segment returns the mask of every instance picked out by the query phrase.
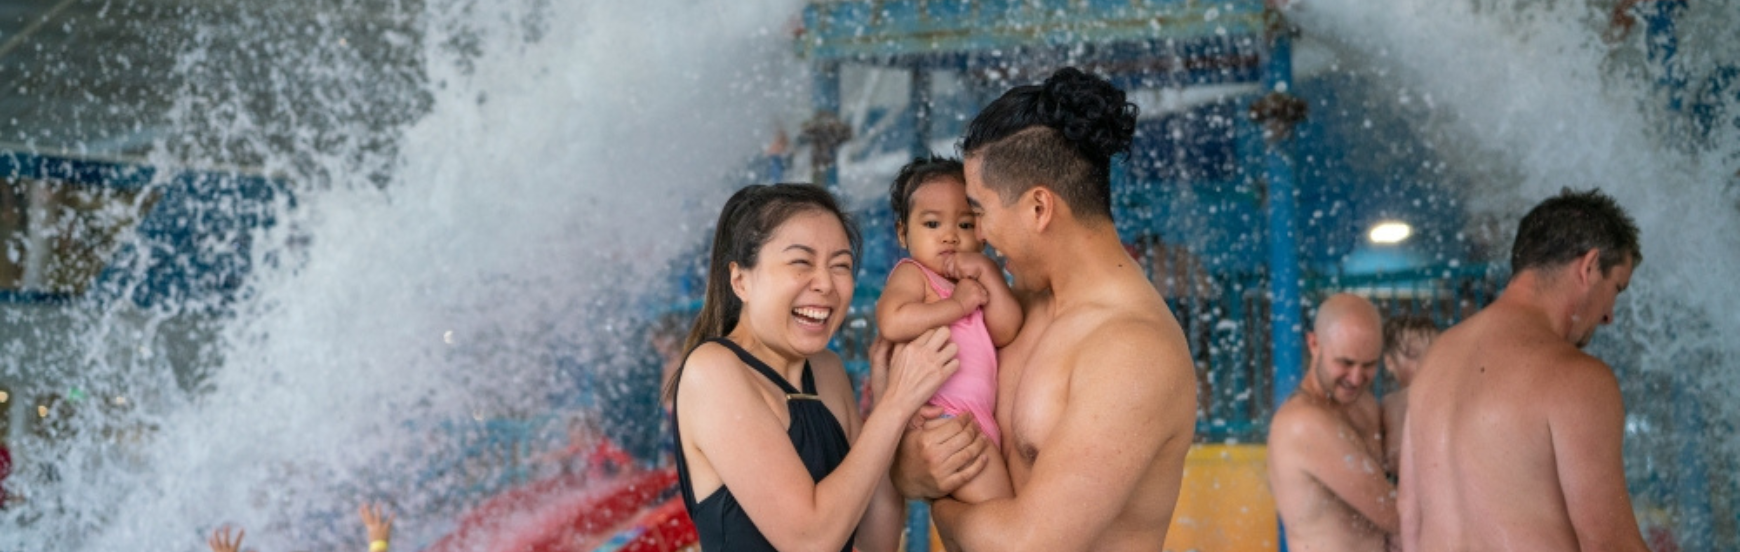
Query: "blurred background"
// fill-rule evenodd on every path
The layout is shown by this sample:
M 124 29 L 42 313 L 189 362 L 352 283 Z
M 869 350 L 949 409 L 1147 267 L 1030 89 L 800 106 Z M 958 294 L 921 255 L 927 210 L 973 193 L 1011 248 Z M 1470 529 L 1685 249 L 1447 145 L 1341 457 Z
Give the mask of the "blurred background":
M 1303 333 L 1318 299 L 1343 290 L 1372 298 L 1387 314 L 1422 313 L 1446 327 L 1482 308 L 1503 288 L 1515 222 L 1528 207 L 1563 188 L 1603 188 L 1639 220 L 1645 257 L 1615 317 L 1589 348 L 1618 372 L 1627 403 L 1626 470 L 1639 521 L 1655 551 L 1740 549 L 1740 486 L 1735 475 L 1740 316 L 1740 103 L 1740 4 L 1691 0 L 1442 1 L 936 0 L 552 2 L 548 0 L 6 0 L 0 3 L 0 460 L 0 550 L 201 550 L 212 528 L 238 524 L 261 550 L 360 549 L 356 503 L 381 499 L 399 514 L 395 547 L 413 549 L 666 550 L 679 548 L 658 384 L 700 300 L 710 227 L 727 195 L 748 182 L 805 181 L 826 185 L 846 201 L 868 237 L 852 316 L 834 344 L 860 378 L 880 283 L 898 256 L 884 190 L 898 168 L 920 152 L 952 154 L 965 122 L 1003 91 L 1072 64 L 1113 80 L 1142 108 L 1134 150 L 1113 175 L 1117 230 L 1186 329 L 1200 382 L 1197 436 L 1168 550 L 1279 550 L 1281 544 L 1263 470 L 1267 418 L 1304 372 Z

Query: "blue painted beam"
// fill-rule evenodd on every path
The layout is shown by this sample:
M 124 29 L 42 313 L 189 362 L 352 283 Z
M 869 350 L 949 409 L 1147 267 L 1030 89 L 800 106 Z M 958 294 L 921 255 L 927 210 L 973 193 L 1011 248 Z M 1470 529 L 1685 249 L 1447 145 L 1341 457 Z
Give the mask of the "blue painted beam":
M 939 52 L 972 52 L 1005 54 L 1036 45 L 1076 48 L 1084 44 L 1189 40 L 1233 36 L 1259 36 L 1265 27 L 1263 0 L 1232 0 L 1211 3 L 1188 0 L 864 0 L 813 1 L 804 8 L 803 33 L 796 42 L 799 54 L 810 59 L 856 60 L 930 55 Z

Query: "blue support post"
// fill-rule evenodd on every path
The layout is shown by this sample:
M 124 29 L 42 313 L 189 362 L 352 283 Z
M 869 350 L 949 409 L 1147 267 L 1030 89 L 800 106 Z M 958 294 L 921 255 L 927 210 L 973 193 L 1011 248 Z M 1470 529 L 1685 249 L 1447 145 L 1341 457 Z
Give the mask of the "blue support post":
M 1294 391 L 1303 375 L 1301 306 L 1302 282 L 1297 246 L 1294 146 L 1292 128 L 1280 133 L 1271 127 L 1265 141 L 1266 194 L 1269 255 L 1269 283 L 1271 303 L 1271 342 L 1274 367 L 1273 403 L 1277 409 Z M 1269 38 L 1263 74 L 1265 90 L 1271 93 L 1290 93 L 1292 74 L 1291 38 L 1287 29 L 1276 29 Z M 1280 550 L 1286 552 L 1288 548 L 1283 527 L 1277 536 Z
M 908 512 L 906 544 L 906 552 L 930 552 L 930 515 L 928 504 L 923 501 L 909 501 L 908 506 Z
M 1275 376 L 1272 398 L 1276 407 L 1293 393 L 1302 376 L 1303 364 L 1303 348 L 1301 310 L 1302 280 L 1297 246 L 1294 145 L 1292 135 L 1288 134 L 1269 139 L 1264 153 L 1267 182 L 1267 210 L 1271 307 L 1271 339 Z M 1271 91 L 1287 93 L 1292 79 L 1291 40 L 1283 30 L 1271 39 L 1264 74 L 1265 89 Z
M 932 117 L 931 98 L 931 81 L 929 71 L 921 67 L 910 69 L 911 83 L 909 89 L 909 112 L 912 118 L 913 138 L 911 145 L 912 157 L 928 156 L 931 152 L 929 145 L 931 134 L 930 129 Z
M 817 117 L 830 116 L 837 121 L 841 107 L 840 67 L 838 62 L 823 62 L 816 65 L 813 84 L 812 101 Z M 836 155 L 839 143 L 824 142 L 813 144 L 813 147 L 834 149 L 823 156 L 816 157 L 830 160 L 822 166 L 813 167 L 816 183 L 825 186 L 829 191 L 838 193 L 838 173 Z

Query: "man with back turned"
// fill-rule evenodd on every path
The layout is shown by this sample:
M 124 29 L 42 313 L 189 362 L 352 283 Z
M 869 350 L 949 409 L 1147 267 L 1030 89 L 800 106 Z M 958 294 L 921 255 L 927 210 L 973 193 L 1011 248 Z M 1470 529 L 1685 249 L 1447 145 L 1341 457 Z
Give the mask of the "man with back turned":
M 1412 390 L 1401 451 L 1400 510 L 1405 551 L 1469 550 L 1566 551 L 1587 550 L 1647 550 L 1639 532 L 1626 486 L 1622 456 L 1624 410 L 1617 378 L 1609 365 L 1581 351 L 1599 326 L 1611 323 L 1616 296 L 1625 290 L 1641 257 L 1635 223 L 1611 198 L 1597 191 L 1566 191 L 1537 205 L 1521 221 L 1511 255 L 1513 276 L 1495 303 L 1441 335 L 1428 349 Z

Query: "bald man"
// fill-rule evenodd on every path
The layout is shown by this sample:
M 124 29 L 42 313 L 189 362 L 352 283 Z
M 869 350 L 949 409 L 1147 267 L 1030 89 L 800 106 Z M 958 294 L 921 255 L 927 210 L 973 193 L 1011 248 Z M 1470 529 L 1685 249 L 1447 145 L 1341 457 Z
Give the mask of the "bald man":
M 1383 348 L 1381 318 L 1376 308 L 1364 298 L 1339 293 L 1320 304 L 1312 331 L 1306 335 L 1311 363 L 1298 389 L 1276 412 L 1270 427 L 1268 473 L 1290 551 L 1383 551 L 1387 537 L 1400 529 L 1395 499 L 1395 489 L 1385 474 L 1380 409 L 1370 389 Z

